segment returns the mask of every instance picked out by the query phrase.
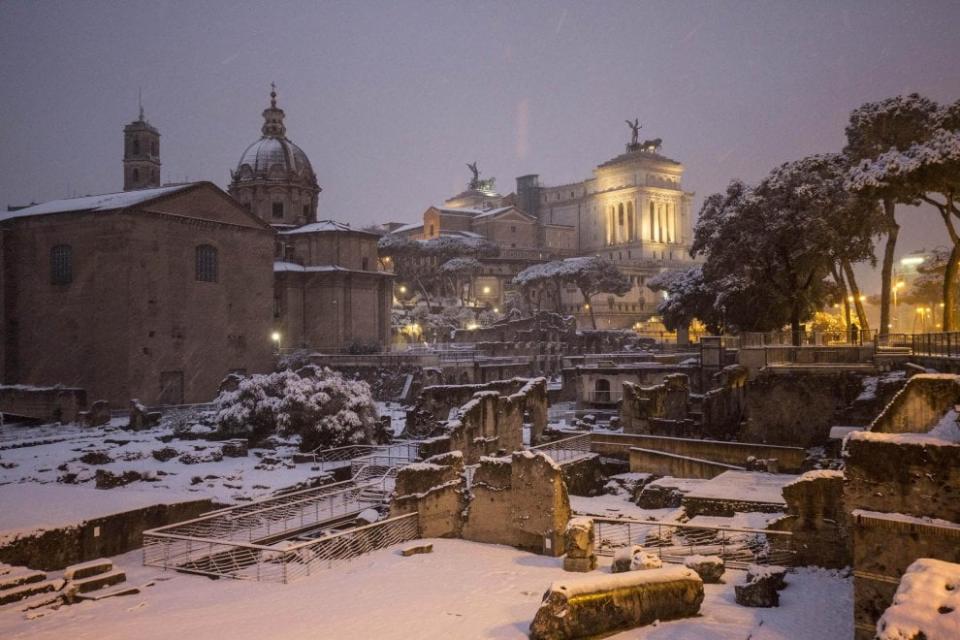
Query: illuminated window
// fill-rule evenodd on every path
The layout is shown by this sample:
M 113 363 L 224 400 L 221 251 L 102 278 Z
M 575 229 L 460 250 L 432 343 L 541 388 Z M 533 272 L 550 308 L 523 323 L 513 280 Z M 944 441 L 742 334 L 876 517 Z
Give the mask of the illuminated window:
M 57 245 L 52 248 L 50 253 L 51 273 L 51 283 L 57 285 L 69 285 L 72 281 L 72 247 L 69 245 Z
M 200 245 L 196 247 L 195 257 L 196 275 L 196 281 L 212 282 L 216 282 L 218 274 L 218 260 L 217 249 L 210 245 Z

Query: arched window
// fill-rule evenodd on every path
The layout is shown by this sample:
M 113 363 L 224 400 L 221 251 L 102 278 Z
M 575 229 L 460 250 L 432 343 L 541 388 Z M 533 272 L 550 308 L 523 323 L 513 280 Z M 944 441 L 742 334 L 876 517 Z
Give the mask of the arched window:
M 51 276 L 51 283 L 57 285 L 69 285 L 72 281 L 72 247 L 69 245 L 57 245 L 51 248 L 50 254 Z
M 139 168 L 133 168 L 132 173 L 132 179 L 134 183 L 135 183 L 139 182 L 140 178 Z
M 283 218 L 284 214 L 284 202 L 272 202 L 272 214 L 274 218 Z
M 600 403 L 610 402 L 611 398 L 611 386 L 609 380 L 600 378 L 596 380 L 594 390 L 594 401 Z
M 216 282 L 218 278 L 218 260 L 217 249 L 210 245 L 200 245 L 196 247 L 196 281 Z
M 135 156 L 140 154 L 140 143 L 138 138 L 134 138 L 132 142 L 132 155 L 136 155 Z

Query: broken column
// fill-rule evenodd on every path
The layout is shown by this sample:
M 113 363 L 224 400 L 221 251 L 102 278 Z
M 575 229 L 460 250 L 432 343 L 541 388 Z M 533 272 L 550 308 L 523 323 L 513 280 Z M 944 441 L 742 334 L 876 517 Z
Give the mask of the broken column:
M 568 522 L 564 533 L 565 545 L 564 570 L 574 572 L 589 572 L 597 567 L 597 559 L 595 554 L 593 520 L 587 517 L 575 517 Z

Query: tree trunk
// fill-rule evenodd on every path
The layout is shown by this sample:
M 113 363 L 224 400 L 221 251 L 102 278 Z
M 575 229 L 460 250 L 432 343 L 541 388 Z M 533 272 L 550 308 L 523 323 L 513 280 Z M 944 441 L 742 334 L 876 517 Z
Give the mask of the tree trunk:
M 844 324 L 848 329 L 851 321 L 851 311 L 849 301 L 849 297 L 848 288 L 840 267 L 837 263 L 831 261 L 830 267 L 832 275 L 841 292 L 841 299 L 844 311 Z
M 845 260 L 841 262 L 853 298 L 859 324 L 862 331 L 869 331 L 868 323 L 864 308 L 860 298 L 861 296 L 852 267 L 849 261 Z
M 960 244 L 955 244 L 952 250 L 945 269 L 943 288 L 943 311 L 942 328 L 944 332 L 960 330 L 960 324 L 957 311 L 958 297 L 958 273 L 960 273 Z
M 800 347 L 802 342 L 801 331 L 801 309 L 799 303 L 794 303 L 791 313 L 791 339 L 793 346 Z
M 884 249 L 881 274 L 882 279 L 881 290 L 880 319 L 880 336 L 885 337 L 890 333 L 891 317 L 891 293 L 895 285 L 892 281 L 895 248 L 897 243 L 899 228 L 895 218 L 895 202 L 891 199 L 884 199 L 883 204 L 885 215 L 887 236 Z

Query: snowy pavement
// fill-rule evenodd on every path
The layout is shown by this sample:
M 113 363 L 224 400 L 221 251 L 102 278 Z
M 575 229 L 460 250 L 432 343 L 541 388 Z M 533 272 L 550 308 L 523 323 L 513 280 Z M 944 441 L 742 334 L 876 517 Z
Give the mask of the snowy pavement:
M 338 569 L 324 572 L 288 585 L 217 580 L 141 567 L 138 551 L 114 559 L 118 566 L 127 571 L 129 584 L 155 583 L 136 595 L 60 608 L 31 621 L 19 611 L 0 610 L 0 636 L 6 640 L 70 638 L 105 640 L 188 638 L 228 638 L 232 640 L 368 638 L 378 639 L 523 638 L 549 582 L 571 575 L 562 571 L 560 559 L 538 556 L 507 547 L 444 539 L 432 541 L 434 553 L 403 558 L 396 548 L 365 555 Z M 781 594 L 781 607 L 772 609 L 751 609 L 735 605 L 733 585 L 743 580 L 743 572 L 729 571 L 724 585 L 705 585 L 706 597 L 699 617 L 635 629 L 611 636 L 618 639 L 681 640 L 816 640 L 852 637 L 852 582 L 828 571 L 803 569 L 787 577 L 789 585 Z

